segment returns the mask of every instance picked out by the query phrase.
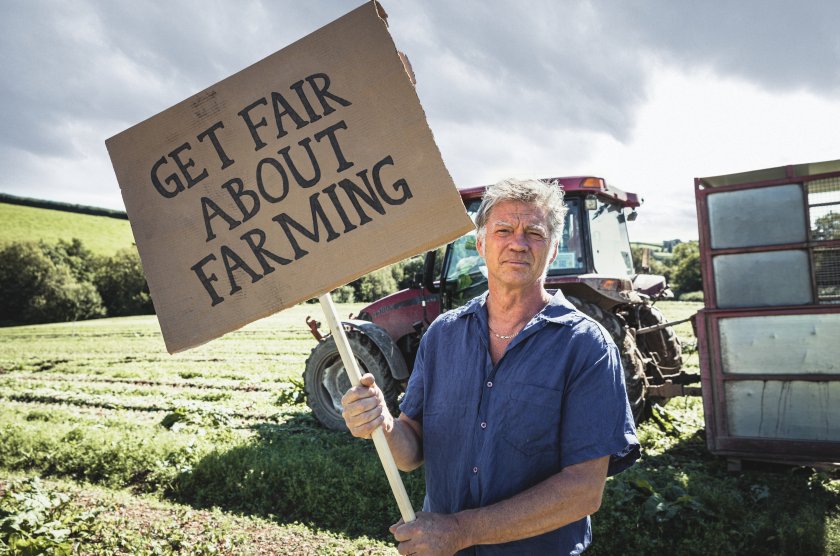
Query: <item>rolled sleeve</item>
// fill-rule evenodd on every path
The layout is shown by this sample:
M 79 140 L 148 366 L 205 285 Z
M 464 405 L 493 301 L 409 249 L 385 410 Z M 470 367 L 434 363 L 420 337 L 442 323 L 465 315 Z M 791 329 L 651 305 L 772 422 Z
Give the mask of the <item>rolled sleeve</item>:
M 405 394 L 400 404 L 400 411 L 413 420 L 422 423 L 424 394 L 424 367 L 427 336 L 424 337 L 420 344 L 415 360 L 413 369 L 409 379 Z
M 609 474 L 613 475 L 629 467 L 639 456 L 640 451 L 626 393 L 620 356 L 617 348 L 611 342 L 607 348 L 593 364 L 583 369 L 570 378 L 561 421 L 561 466 L 565 467 L 606 456 L 611 456 Z

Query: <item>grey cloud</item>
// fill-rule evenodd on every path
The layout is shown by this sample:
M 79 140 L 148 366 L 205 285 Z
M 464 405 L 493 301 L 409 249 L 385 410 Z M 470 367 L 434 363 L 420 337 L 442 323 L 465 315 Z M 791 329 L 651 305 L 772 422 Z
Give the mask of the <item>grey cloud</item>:
M 465 1 L 425 8 L 424 18 L 426 26 L 424 40 L 409 41 L 405 49 L 415 45 L 426 50 L 425 55 L 415 62 L 419 91 L 432 116 L 458 122 L 503 122 L 523 129 L 536 126 L 543 129 L 554 127 L 595 129 L 623 139 L 632 125 L 632 112 L 645 96 L 645 77 L 632 53 L 626 49 L 616 49 L 608 36 L 602 36 L 599 14 L 585 3 L 559 2 L 532 2 L 514 5 L 497 1 Z M 448 56 L 461 60 L 467 75 L 442 75 L 438 68 L 442 58 Z M 476 88 L 460 92 L 461 82 L 474 83 Z M 396 20 L 395 29 L 403 23 Z
M 605 132 L 622 141 L 631 137 L 636 109 L 646 99 L 647 59 L 653 56 L 685 67 L 707 66 L 775 88 L 810 87 L 819 92 L 835 92 L 840 82 L 840 36 L 831 29 L 840 14 L 840 4 L 829 2 L 792 3 L 775 1 L 707 2 L 626 1 L 580 2 L 543 0 L 520 4 L 495 0 L 466 0 L 459 2 L 385 2 L 397 44 L 409 54 L 418 76 L 418 91 L 433 121 L 467 123 L 483 122 L 521 129 L 583 129 Z M 306 2 L 182 2 L 81 0 L 71 3 L 37 1 L 7 3 L 0 25 L 0 57 L 5 75 L 1 80 L 0 145 L 11 145 L 31 152 L 73 156 L 72 143 L 55 131 L 60 124 L 77 119 L 96 123 L 115 132 L 161 110 L 290 43 L 358 4 L 333 0 Z
M 635 45 L 668 61 L 684 66 L 706 65 L 720 74 L 743 78 L 770 90 L 792 90 L 807 89 L 819 95 L 834 96 L 840 87 L 840 35 L 837 31 L 837 23 L 840 18 L 840 4 L 831 0 L 796 2 L 785 0 L 758 0 L 685 2 L 638 0 L 631 1 L 613 0 L 601 12 L 607 25 L 615 30 L 617 40 Z
M 580 2 L 546 0 L 515 4 L 498 0 L 469 0 L 455 3 L 413 6 L 412 20 L 422 19 L 425 29 L 405 34 L 414 39 L 406 42 L 426 54 L 415 62 L 420 91 L 432 117 L 462 123 L 501 121 L 507 126 L 542 129 L 586 129 L 607 133 L 624 142 L 633 131 L 636 109 L 645 100 L 651 63 L 666 62 L 688 70 L 711 68 L 716 73 L 752 81 L 760 88 L 779 90 L 807 89 L 826 96 L 835 95 L 840 84 L 840 36 L 834 28 L 840 17 L 840 3 L 830 1 L 796 2 L 769 0 L 686 2 L 642 0 L 616 0 Z M 444 55 L 461 60 L 465 74 L 453 77 L 437 70 Z M 475 83 L 473 90 L 458 90 L 463 81 Z M 479 85 L 490 83 L 489 91 Z
M 337 10 L 325 7 L 329 2 L 275 5 L 256 2 L 216 2 L 209 10 L 206 1 L 179 2 L 80 0 L 72 3 L 50 2 L 12 2 L 4 8 L 4 16 L 0 21 L 0 61 L 5 75 L 0 80 L 0 94 L 4 100 L 0 109 L 0 146 L 33 153 L 69 157 L 78 155 L 71 138 L 62 129 L 76 122 L 97 126 L 114 133 L 154 114 L 275 51 L 330 20 Z

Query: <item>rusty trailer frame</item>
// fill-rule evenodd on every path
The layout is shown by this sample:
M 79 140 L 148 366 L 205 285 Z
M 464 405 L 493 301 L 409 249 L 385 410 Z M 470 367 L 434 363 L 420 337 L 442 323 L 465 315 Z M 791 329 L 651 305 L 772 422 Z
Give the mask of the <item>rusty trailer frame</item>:
M 809 465 L 840 462 L 840 160 L 780 167 L 694 180 L 705 303 L 694 322 L 698 342 L 707 442 L 710 452 L 733 459 L 772 461 Z

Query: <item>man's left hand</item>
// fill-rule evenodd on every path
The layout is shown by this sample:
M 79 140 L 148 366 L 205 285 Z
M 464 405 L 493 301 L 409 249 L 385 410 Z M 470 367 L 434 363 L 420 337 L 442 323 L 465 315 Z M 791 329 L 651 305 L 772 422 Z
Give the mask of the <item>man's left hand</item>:
M 406 524 L 402 520 L 388 528 L 398 542 L 398 552 L 402 555 L 427 556 L 450 556 L 465 546 L 464 541 L 464 533 L 457 517 L 454 515 L 420 512 L 416 516 L 416 520 Z

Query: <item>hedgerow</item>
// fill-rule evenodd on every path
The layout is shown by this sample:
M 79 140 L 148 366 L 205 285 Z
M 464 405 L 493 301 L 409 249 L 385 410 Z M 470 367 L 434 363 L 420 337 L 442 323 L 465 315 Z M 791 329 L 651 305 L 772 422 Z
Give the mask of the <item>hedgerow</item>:
M 74 321 L 107 316 L 121 316 L 153 313 L 149 292 L 136 249 L 123 250 L 110 257 L 96 256 L 77 239 L 50 244 L 45 242 L 13 242 L 0 248 L 0 324 L 29 324 Z

